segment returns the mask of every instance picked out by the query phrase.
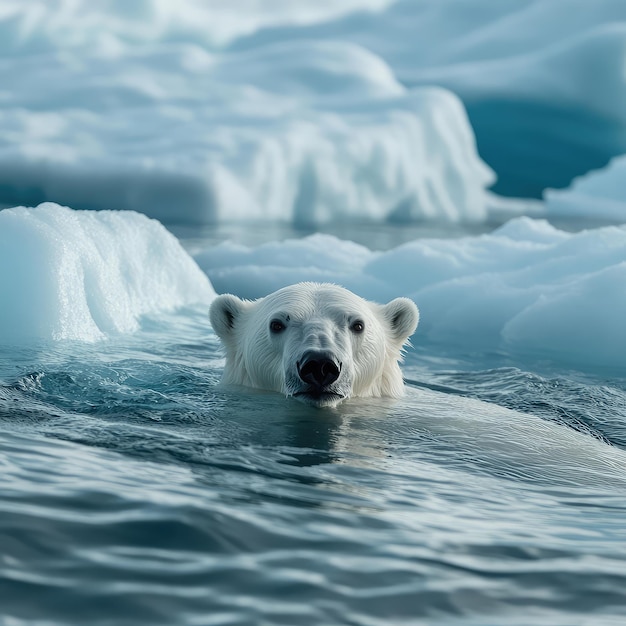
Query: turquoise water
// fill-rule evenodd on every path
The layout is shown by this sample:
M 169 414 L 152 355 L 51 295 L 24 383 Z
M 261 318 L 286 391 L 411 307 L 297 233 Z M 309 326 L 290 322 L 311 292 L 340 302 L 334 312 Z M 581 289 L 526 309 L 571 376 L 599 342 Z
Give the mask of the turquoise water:
M 192 309 L 146 321 L 140 333 L 93 345 L 58 343 L 26 351 L 6 349 L 0 360 L 0 624 L 77 625 L 232 625 L 547 624 L 623 624 L 626 615 L 626 383 L 621 378 L 510 365 L 504 355 L 440 355 L 434 347 L 420 346 L 407 354 L 408 397 L 401 402 L 355 401 L 333 411 L 311 409 L 275 394 L 216 388 L 222 364 L 217 341 L 209 331 L 205 311 Z

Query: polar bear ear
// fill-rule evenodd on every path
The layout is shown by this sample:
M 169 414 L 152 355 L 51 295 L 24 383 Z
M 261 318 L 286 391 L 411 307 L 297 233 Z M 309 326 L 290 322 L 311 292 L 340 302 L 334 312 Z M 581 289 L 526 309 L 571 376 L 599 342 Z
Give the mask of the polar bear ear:
M 419 320 L 419 310 L 413 301 L 407 298 L 401 297 L 393 300 L 383 307 L 384 315 L 389 324 L 394 339 L 402 344 L 413 334 L 417 327 Z
M 226 340 L 233 334 L 239 318 L 246 307 L 247 303 L 239 298 L 231 294 L 222 294 L 214 299 L 209 310 L 209 316 L 210 322 L 215 332 L 222 340 Z

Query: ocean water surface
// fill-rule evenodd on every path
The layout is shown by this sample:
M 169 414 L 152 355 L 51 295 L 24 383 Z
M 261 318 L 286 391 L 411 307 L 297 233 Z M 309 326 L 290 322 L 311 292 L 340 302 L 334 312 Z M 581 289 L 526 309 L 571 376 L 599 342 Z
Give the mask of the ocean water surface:
M 508 624 L 622 624 L 626 618 L 626 383 L 615 371 L 573 372 L 546 363 L 514 363 L 506 354 L 444 353 L 416 337 L 406 356 L 407 397 L 400 402 L 355 400 L 332 410 L 315 410 L 272 393 L 218 388 L 223 361 L 217 339 L 210 330 L 205 307 L 190 307 L 173 313 L 147 317 L 138 332 L 90 344 L 63 341 L 13 349 L 5 346 L 0 363 L 0 589 L 2 624 L 82 625 L 89 624 L 269 625 Z
M 0 208 L 0 267 L 0 626 L 623 626 L 626 622 L 626 241 L 626 83 L 626 2 L 620 0 L 520 1 L 458 0 L 271 0 L 99 2 L 0 2 Z M 371 300 L 413 297 L 423 316 L 404 365 L 408 394 L 402 401 L 350 401 L 333 410 L 314 410 L 275 394 L 218 387 L 223 357 L 206 311 L 215 291 L 253 298 L 300 280 L 335 281 Z

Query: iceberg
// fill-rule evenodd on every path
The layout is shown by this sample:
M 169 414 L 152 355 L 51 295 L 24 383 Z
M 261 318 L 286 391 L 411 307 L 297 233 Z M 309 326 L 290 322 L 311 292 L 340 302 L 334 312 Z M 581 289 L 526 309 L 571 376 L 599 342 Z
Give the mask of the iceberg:
M 568 189 L 561 190 L 549 189 L 544 192 L 545 204 L 545 212 L 548 217 L 584 218 L 621 223 L 626 222 L 626 155 L 613 159 L 607 167 L 599 170 L 590 172 L 574 180 Z
M 626 283 L 626 226 L 610 226 L 573 233 L 561 231 L 544 220 L 521 217 L 510 221 L 492 233 L 457 239 L 421 239 L 381 252 L 330 235 L 316 234 L 303 239 L 268 243 L 252 248 L 229 242 L 199 252 L 194 256 L 218 292 L 231 292 L 241 297 L 256 298 L 288 284 L 303 280 L 337 282 L 366 298 L 383 302 L 398 296 L 409 296 L 419 305 L 422 319 L 413 343 L 456 354 L 502 352 L 517 358 L 544 358 L 582 368 L 623 368 L 626 339 L 626 292 L 615 287 Z
M 514 218 L 493 232 L 476 236 L 416 239 L 382 252 L 326 233 L 251 246 L 229 241 L 210 246 L 195 238 L 188 242 L 191 254 L 157 221 L 131 211 L 76 211 L 50 203 L 31 209 L 21 207 L 0 211 L 0 289 L 4 297 L 0 309 L 0 343 L 22 345 L 42 340 L 74 340 L 91 342 L 140 329 L 142 317 L 200 304 L 207 305 L 217 293 L 230 292 L 244 298 L 258 298 L 284 286 L 301 281 L 336 282 L 370 300 L 384 302 L 398 296 L 409 296 L 420 306 L 421 320 L 414 343 L 432 353 L 442 352 L 451 355 L 501 353 L 515 359 L 540 358 L 580 368 L 623 368 L 623 348 L 626 343 L 626 292 L 615 287 L 626 282 L 626 226 L 607 226 L 573 233 L 562 231 L 542 219 Z
M 443 221 L 478 221 L 486 219 L 489 204 L 486 189 L 494 180 L 493 172 L 480 160 L 464 109 L 456 97 L 441 89 L 421 89 L 407 93 L 378 66 L 352 79 L 352 101 L 344 101 L 340 111 L 327 110 L 304 96 L 302 101 L 244 85 L 213 81 L 210 74 L 189 77 L 187 86 L 179 76 L 162 97 L 143 91 L 142 82 L 128 76 L 124 85 L 115 86 L 101 77 L 108 74 L 112 81 L 122 81 L 124 71 L 117 62 L 71 80 L 59 68 L 49 67 L 46 73 L 55 84 L 69 88 L 72 80 L 81 80 L 81 86 L 73 89 L 72 109 L 64 112 L 24 111 L 20 103 L 0 116 L 0 134 L 10 138 L 0 150 L 0 201 L 10 206 L 17 204 L 33 205 L 50 200 L 81 209 L 122 209 L 140 211 L 167 224 L 202 224 L 229 221 L 275 220 L 298 225 L 351 220 L 369 221 L 431 219 Z M 332 69 L 315 68 L 317 78 L 337 99 L 336 88 L 348 81 L 335 75 L 342 70 L 335 64 Z M 360 85 L 364 94 L 387 89 L 386 98 L 357 100 Z M 346 63 L 362 66 L 354 56 L 370 61 L 368 54 L 351 48 Z M 113 109 L 105 103 L 117 91 L 128 106 Z M 66 94 L 48 94 L 48 101 L 60 100 L 56 107 L 69 105 Z M 236 77 L 235 61 L 220 71 Z M 168 77 L 155 76 L 154 81 L 166 84 Z M 214 95 L 196 99 L 195 91 Z M 296 53 L 286 51 L 288 61 Z M 287 60 L 277 67 L 286 70 Z M 306 59 L 308 50 L 298 51 Z
M 0 91 L 0 206 L 33 205 L 49 200 L 78 209 L 123 209 L 144 212 L 166 224 L 202 224 L 275 220 L 300 226 L 353 221 L 485 222 L 493 217 L 488 189 L 512 197 L 541 197 L 545 188 L 566 188 L 574 177 L 606 165 L 610 158 L 626 152 L 626 84 L 623 71 L 626 6 L 621 0 L 572 0 L 566 13 L 560 3 L 533 0 L 511 3 L 478 0 L 469 8 L 456 0 L 359 0 L 286 2 L 245 0 L 205 3 L 189 0 L 172 4 L 151 0 L 129 8 L 123 2 L 91 4 L 80 0 L 65 5 L 15 3 L 0 11 L 0 84 L 11 87 Z
M 449 89 L 462 98 L 478 140 L 480 154 L 499 176 L 493 191 L 511 196 L 540 197 L 544 187 L 566 187 L 573 177 L 604 166 L 610 158 L 626 152 L 626 89 L 623 62 L 626 39 L 626 4 L 620 0 L 569 0 L 565 11 L 563 3 L 532 0 L 513 2 L 438 0 L 399 0 L 372 13 L 348 14 L 323 23 L 266 26 L 232 42 L 231 49 L 256 49 L 266 44 L 301 39 L 340 40 L 361 45 L 387 62 L 399 82 L 410 89 L 418 85 L 437 85 Z
M 478 138 L 481 154 L 498 173 L 499 180 L 493 190 L 508 195 L 540 197 L 544 187 L 566 187 L 573 177 L 603 166 L 613 157 L 626 152 L 626 83 L 624 76 L 623 58 L 626 41 L 626 21 L 586 30 L 580 34 L 518 57 L 456 64 L 449 67 L 425 72 L 414 84 L 438 84 L 449 88 L 462 98 Z
M 159 223 L 137 213 L 106 211 L 75 211 L 48 202 L 36 208 L 19 207 L 0 211 L 0 291 L 2 298 L 0 309 L 0 343 L 18 345 L 45 340 L 75 340 L 91 342 L 113 335 L 137 330 L 142 316 L 202 302 L 211 302 L 214 292 L 206 276 L 183 249 L 178 240 Z
M 272 220 L 301 226 L 339 221 L 406 221 L 478 222 L 488 218 L 491 202 L 486 190 L 496 178 L 477 153 L 475 138 L 460 100 L 444 88 L 405 88 L 385 59 L 359 43 L 337 39 L 276 41 L 250 49 L 227 48 L 203 29 L 228 32 L 233 9 L 221 4 L 209 11 L 200 3 L 186 2 L 169 9 L 159 2 L 146 2 L 133 12 L 116 3 L 100 10 L 80 1 L 52 15 L 46 7 L 16 6 L 0 15 L 0 32 L 8 35 L 0 47 L 0 83 L 12 87 L 0 96 L 0 206 L 34 206 L 48 200 L 77 209 L 122 209 L 142 212 L 166 224 L 202 224 Z M 264 2 L 244 19 L 241 33 L 226 36 L 230 43 L 250 29 L 255 32 L 266 26 L 326 23 L 347 14 L 361 15 L 386 8 L 385 1 L 299 4 L 282 14 Z

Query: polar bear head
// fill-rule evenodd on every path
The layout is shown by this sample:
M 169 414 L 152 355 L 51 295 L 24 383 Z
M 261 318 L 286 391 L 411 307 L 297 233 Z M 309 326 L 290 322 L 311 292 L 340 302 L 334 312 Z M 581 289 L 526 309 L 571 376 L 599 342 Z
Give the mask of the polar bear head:
M 370 302 L 335 284 L 299 283 L 284 288 L 256 301 L 247 301 L 230 294 L 219 295 L 210 306 L 210 322 L 226 349 L 226 363 L 222 382 L 281 392 L 313 406 L 333 406 L 350 397 L 402 396 L 403 382 L 399 364 L 402 348 L 418 325 L 419 313 L 415 304 L 407 298 L 397 298 L 385 305 Z

